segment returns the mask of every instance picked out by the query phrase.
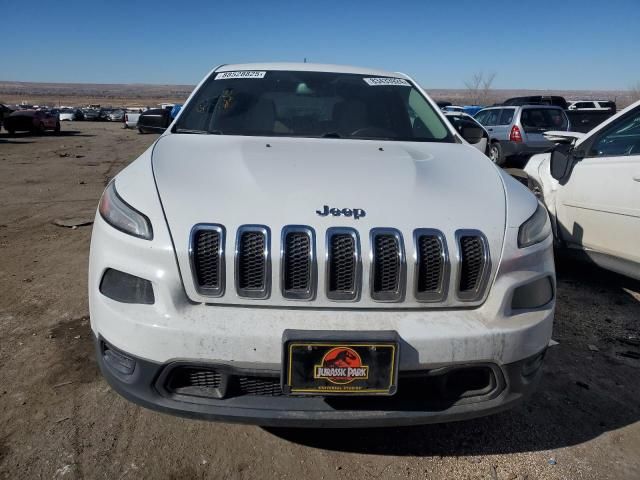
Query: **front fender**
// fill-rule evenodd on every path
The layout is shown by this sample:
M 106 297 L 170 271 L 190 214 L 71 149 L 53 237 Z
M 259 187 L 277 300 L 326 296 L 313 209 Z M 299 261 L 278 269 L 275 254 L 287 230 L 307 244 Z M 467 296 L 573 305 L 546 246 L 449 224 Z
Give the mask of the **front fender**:
M 559 182 L 551 176 L 550 165 L 551 153 L 544 153 L 531 156 L 524 169 L 525 172 L 529 178 L 529 186 L 543 203 L 549 212 L 555 240 L 560 241 L 561 239 L 558 227 L 557 212 L 557 207 L 556 203 L 558 190 L 560 186 Z

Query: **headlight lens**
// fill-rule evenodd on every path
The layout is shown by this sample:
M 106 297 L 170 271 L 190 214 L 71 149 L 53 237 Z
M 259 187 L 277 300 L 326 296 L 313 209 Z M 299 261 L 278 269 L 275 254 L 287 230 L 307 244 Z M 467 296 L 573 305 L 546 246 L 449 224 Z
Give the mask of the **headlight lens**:
M 141 238 L 149 240 L 153 239 L 153 233 L 151 224 L 149 220 L 146 216 L 129 205 L 119 196 L 115 188 L 115 183 L 113 180 L 105 190 L 100 201 L 99 212 L 105 221 L 115 228 L 125 233 Z
M 518 236 L 518 247 L 521 248 L 527 247 L 543 241 L 551 234 L 551 227 L 547 210 L 540 202 L 535 212 L 527 221 L 526 221 L 520 226 Z

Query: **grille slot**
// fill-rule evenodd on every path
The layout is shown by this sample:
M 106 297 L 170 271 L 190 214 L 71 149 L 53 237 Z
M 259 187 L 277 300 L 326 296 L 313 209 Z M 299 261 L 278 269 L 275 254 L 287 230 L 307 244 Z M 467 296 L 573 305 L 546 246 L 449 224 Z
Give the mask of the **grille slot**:
M 447 292 L 449 272 L 449 261 L 445 238 L 443 234 L 437 230 L 427 229 L 417 229 L 414 233 L 414 239 L 416 251 L 415 286 L 415 296 L 418 301 L 429 302 L 440 302 L 445 300 Z
M 198 224 L 192 229 L 189 249 L 192 272 L 196 289 L 200 294 L 210 296 L 222 296 L 224 293 L 224 285 L 225 269 L 224 254 L 225 232 L 224 227 L 214 224 Z
M 490 260 L 488 246 L 486 239 L 483 234 L 477 231 L 459 231 L 455 234 L 457 236 L 460 259 L 458 285 L 458 298 L 463 301 L 475 301 L 482 297 L 490 268 Z
M 205 397 L 220 398 L 222 395 L 221 389 L 223 382 L 223 374 L 218 370 L 193 367 L 179 367 L 172 370 L 171 374 L 167 380 L 166 387 L 172 393 L 197 397 Z
M 371 230 L 372 259 L 371 272 L 371 296 L 375 301 L 398 302 L 404 299 L 406 272 L 404 249 L 402 237 L 399 231 L 392 229 L 379 228 Z
M 279 396 L 283 395 L 280 379 L 277 377 L 272 377 L 239 376 L 236 377 L 238 394 L 243 395 L 274 396 Z
M 284 228 L 282 233 L 281 270 L 282 293 L 283 297 L 292 299 L 309 300 L 315 297 L 316 270 L 315 255 L 315 238 L 313 230 L 309 227 L 303 226 L 290 226 Z
M 269 298 L 270 292 L 270 278 L 271 274 L 270 255 L 270 236 L 268 227 L 247 225 L 240 227 L 237 232 L 236 249 L 236 287 L 238 295 L 242 297 L 261 299 Z
M 327 297 L 332 300 L 343 301 L 355 301 L 359 299 L 361 278 L 361 263 L 359 238 L 356 230 L 345 228 L 329 228 L 327 232 L 326 265 L 326 283 Z

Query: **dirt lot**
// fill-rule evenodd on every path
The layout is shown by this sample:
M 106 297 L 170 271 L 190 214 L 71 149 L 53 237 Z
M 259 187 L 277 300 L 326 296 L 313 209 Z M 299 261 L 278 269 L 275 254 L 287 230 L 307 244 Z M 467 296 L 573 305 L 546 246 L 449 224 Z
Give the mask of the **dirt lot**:
M 343 431 L 275 430 L 180 419 L 138 408 L 114 393 L 100 376 L 93 355 L 86 294 L 86 273 L 91 227 L 65 228 L 53 224 L 54 219 L 90 220 L 105 182 L 145 149 L 156 137 L 122 129 L 120 124 L 64 123 L 62 136 L 0 138 L 0 479 L 40 478 L 171 479 L 184 478 L 306 478 L 310 479 L 359 478 L 535 479 L 552 478 L 640 478 L 640 309 L 640 283 L 590 267 L 564 262 L 559 264 L 558 304 L 554 337 L 560 344 L 550 349 L 540 390 L 535 398 L 511 411 L 487 418 L 454 424 L 398 429 Z

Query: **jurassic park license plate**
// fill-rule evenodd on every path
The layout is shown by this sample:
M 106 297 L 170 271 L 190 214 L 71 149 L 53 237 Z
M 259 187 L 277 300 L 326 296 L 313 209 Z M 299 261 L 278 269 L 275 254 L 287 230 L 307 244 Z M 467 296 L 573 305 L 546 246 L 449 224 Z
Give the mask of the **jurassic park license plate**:
M 397 388 L 398 342 L 372 341 L 353 342 L 345 341 L 302 341 L 292 340 L 285 343 L 283 381 L 283 391 L 288 394 L 301 395 L 393 395 Z

